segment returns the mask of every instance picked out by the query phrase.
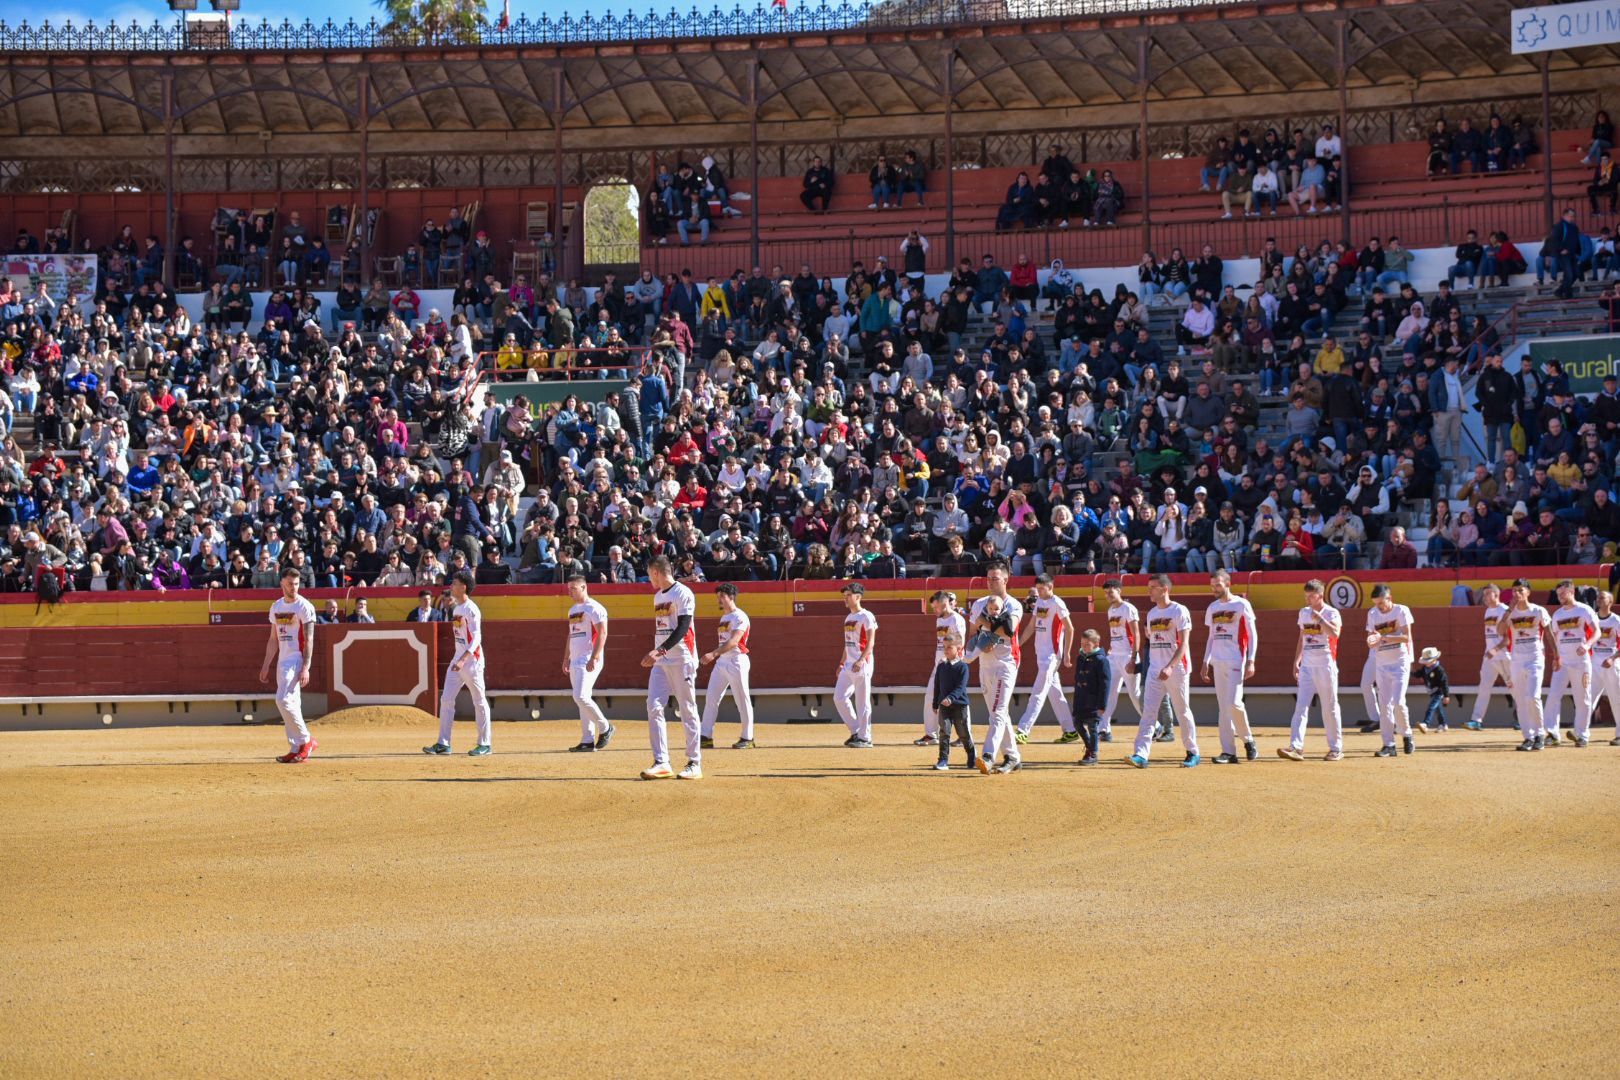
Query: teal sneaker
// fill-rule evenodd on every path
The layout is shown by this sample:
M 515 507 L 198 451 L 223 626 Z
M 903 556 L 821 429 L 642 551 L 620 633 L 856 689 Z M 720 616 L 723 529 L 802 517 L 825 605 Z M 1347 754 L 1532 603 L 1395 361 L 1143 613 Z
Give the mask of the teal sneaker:
M 422 748 L 423 753 L 430 755 L 447 755 L 451 753 L 451 747 L 447 744 L 437 742 L 433 744 Z
M 468 756 L 474 757 L 489 756 L 492 752 L 492 748 L 486 744 L 481 744 L 476 746 L 468 752 Z
M 1131 765 L 1139 769 L 1145 769 L 1148 765 L 1148 760 L 1140 755 L 1132 755 L 1128 760 Z
M 1195 752 L 1188 752 L 1180 767 L 1189 768 L 1197 767 L 1201 762 L 1201 756 Z

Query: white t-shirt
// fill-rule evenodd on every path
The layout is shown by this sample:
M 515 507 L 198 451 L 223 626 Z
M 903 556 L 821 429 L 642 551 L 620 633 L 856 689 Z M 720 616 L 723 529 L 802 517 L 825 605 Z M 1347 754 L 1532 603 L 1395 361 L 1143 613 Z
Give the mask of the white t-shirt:
M 1554 634 L 1561 662 L 1581 663 L 1586 659 L 1590 643 L 1598 634 L 1598 621 L 1595 611 L 1587 605 L 1578 602 L 1568 607 L 1560 607 L 1551 612 Z
M 1165 606 L 1156 606 L 1147 613 L 1146 620 L 1150 672 L 1162 671 L 1176 651 L 1178 637 L 1190 634 L 1192 623 L 1189 610 L 1185 606 L 1173 601 Z M 1184 669 L 1190 669 L 1190 659 L 1184 650 L 1180 665 Z
M 1503 643 L 1499 628 L 1501 619 L 1508 611 L 1507 605 L 1497 604 L 1484 610 L 1485 646 L 1487 651 L 1498 647 Z
M 747 641 L 750 629 L 750 618 L 740 609 L 735 609 L 730 612 L 722 615 L 717 625 L 717 647 L 724 645 L 735 633 L 740 631 L 741 636 L 735 648 L 717 657 L 716 663 L 734 663 L 741 657 L 748 655 Z
M 1109 656 L 1130 656 L 1136 653 L 1139 642 L 1137 628 L 1141 618 L 1139 611 L 1131 603 L 1122 600 L 1119 604 L 1111 606 L 1107 612 L 1109 636 L 1108 645 Z
M 660 648 L 676 627 L 680 617 L 684 615 L 690 619 L 695 616 L 695 597 L 689 588 L 680 582 L 673 582 L 668 589 L 656 592 L 654 597 L 655 619 L 655 634 L 654 649 Z M 665 660 L 695 657 L 695 633 L 689 620 L 686 633 L 666 655 Z
M 1387 612 L 1380 611 L 1376 606 L 1368 610 L 1367 633 L 1378 633 L 1382 639 L 1374 648 L 1377 666 L 1410 668 L 1414 661 L 1410 638 L 1413 622 L 1410 610 L 1405 605 L 1396 604 Z M 1389 635 L 1408 634 L 1408 640 L 1388 640 Z
M 944 660 L 944 647 L 946 638 L 954 632 L 965 643 L 967 637 L 966 622 L 960 611 L 953 610 L 946 615 L 936 618 L 936 646 L 934 656 L 934 662 L 936 666 Z
M 1020 661 L 1021 651 L 1015 635 L 1013 640 L 998 638 L 997 643 L 989 652 L 981 655 L 991 657 L 997 660 L 1015 665 Z M 1021 602 L 1009 595 L 1003 599 L 1003 611 L 1010 616 L 1012 626 L 1016 631 L 1023 618 L 1023 608 Z M 984 596 L 975 601 L 971 608 L 968 621 L 970 625 L 976 624 L 988 604 L 990 597 Z
M 1229 601 L 1214 600 L 1206 610 L 1205 621 L 1209 634 L 1206 656 L 1212 661 L 1227 664 L 1246 664 L 1253 661 L 1257 653 L 1257 631 L 1254 611 L 1249 601 L 1241 597 L 1234 597 Z
M 276 629 L 280 661 L 302 658 L 303 638 L 305 627 L 316 622 L 315 606 L 301 596 L 290 602 L 283 597 L 273 602 L 269 612 L 269 621 Z
M 846 614 L 843 625 L 843 637 L 846 664 L 853 664 L 865 653 L 878 627 L 877 619 L 869 610 L 864 609 Z
M 593 599 L 587 599 L 570 607 L 568 612 L 569 630 L 569 657 L 571 662 L 583 662 L 589 659 L 594 651 L 596 642 L 607 626 L 608 616 L 604 606 Z
M 1064 618 L 1069 614 L 1066 604 L 1061 598 L 1055 596 L 1048 600 L 1039 599 L 1035 603 L 1033 613 L 1035 628 L 1033 636 L 1037 660 L 1042 663 L 1056 655 L 1062 643 Z
M 451 620 L 455 645 L 455 654 L 452 659 L 453 664 L 470 655 L 470 663 L 481 663 L 483 659 L 481 644 L 481 611 L 469 597 L 452 608 Z
M 1508 614 L 1510 633 L 1509 647 L 1513 664 L 1517 666 L 1541 666 L 1544 661 L 1543 629 L 1551 622 L 1547 609 L 1530 603 L 1524 611 L 1510 610 Z
M 1325 604 L 1319 612 L 1307 605 L 1300 610 L 1298 621 L 1303 637 L 1302 668 L 1322 668 L 1336 665 L 1338 637 L 1342 629 L 1342 616 L 1338 610 Z
M 1609 615 L 1598 619 L 1598 635 L 1592 642 L 1592 655 L 1597 662 L 1614 657 L 1620 650 L 1620 616 L 1612 611 Z

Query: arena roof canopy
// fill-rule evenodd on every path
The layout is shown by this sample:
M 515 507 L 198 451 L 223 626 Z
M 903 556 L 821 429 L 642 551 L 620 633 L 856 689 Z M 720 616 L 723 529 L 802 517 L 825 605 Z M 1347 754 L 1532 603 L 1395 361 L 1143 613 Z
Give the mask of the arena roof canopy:
M 1542 59 L 1510 54 L 1508 0 L 1339 0 L 1157 3 L 1040 0 L 1036 3 L 803 8 L 788 17 L 760 11 L 561 23 L 518 23 L 473 45 L 391 47 L 376 27 L 244 25 L 217 39 L 189 37 L 180 24 L 142 29 L 0 27 L 0 134 L 20 157 L 150 153 L 150 136 L 172 132 L 180 153 L 264 153 L 271 138 L 278 153 L 329 146 L 333 135 L 364 132 L 371 147 L 450 153 L 535 148 L 535 131 L 576 151 L 869 137 L 937 131 L 948 114 L 956 134 L 1155 123 L 1196 116 L 1209 119 L 1497 100 L 1540 93 Z M 1619 51 L 1606 47 L 1543 55 L 1560 92 L 1611 85 Z

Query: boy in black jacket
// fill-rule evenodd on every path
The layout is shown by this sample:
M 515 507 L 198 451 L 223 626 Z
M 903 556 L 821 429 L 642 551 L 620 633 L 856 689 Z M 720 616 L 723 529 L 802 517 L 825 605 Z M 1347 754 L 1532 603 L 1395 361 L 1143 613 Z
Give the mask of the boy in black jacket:
M 1419 658 L 1420 674 L 1429 692 L 1429 700 L 1423 720 L 1418 726 L 1421 732 L 1426 733 L 1431 731 L 1446 732 L 1448 728 L 1442 706 L 1450 703 L 1448 675 L 1440 662 L 1441 651 L 1435 648 L 1429 647 L 1424 649 Z
M 1098 764 L 1098 722 L 1106 703 L 1111 677 L 1110 665 L 1107 655 L 1100 647 L 1100 634 L 1094 628 L 1082 632 L 1080 647 L 1076 657 L 1073 704 L 1075 724 L 1080 732 L 1086 748 L 1085 756 L 1078 763 L 1084 767 Z
M 977 766 L 975 743 L 971 731 L 968 692 L 969 667 L 962 659 L 963 641 L 957 633 L 951 632 L 945 639 L 943 650 L 944 659 L 936 667 L 933 678 L 933 699 L 931 703 L 938 714 L 940 735 L 938 760 L 934 768 L 938 771 L 948 771 L 950 733 L 953 729 L 966 749 L 968 769 Z

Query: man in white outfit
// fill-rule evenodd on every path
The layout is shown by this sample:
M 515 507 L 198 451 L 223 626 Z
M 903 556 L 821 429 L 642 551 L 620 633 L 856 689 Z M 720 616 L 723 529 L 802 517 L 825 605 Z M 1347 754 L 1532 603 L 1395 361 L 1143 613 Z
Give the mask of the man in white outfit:
M 1147 768 L 1153 738 L 1153 732 L 1162 701 L 1168 696 L 1173 716 L 1181 721 L 1183 743 L 1186 754 L 1181 767 L 1192 768 L 1200 764 L 1195 723 L 1190 707 L 1190 637 L 1192 626 L 1190 611 L 1170 598 L 1171 581 L 1167 574 L 1159 574 L 1150 579 L 1150 595 L 1154 604 L 1145 617 L 1146 636 L 1149 649 L 1148 675 L 1143 695 L 1143 710 L 1131 764 L 1138 768 Z
M 988 773 L 999 747 L 1003 756 L 1000 764 L 995 766 L 996 772 L 1009 773 L 1021 770 L 1021 759 L 1010 710 L 1021 652 L 1016 635 L 1023 616 L 1022 604 L 1009 595 L 1006 588 L 1011 569 L 1004 560 L 993 560 L 985 572 L 988 594 L 973 603 L 968 619 L 970 634 L 992 633 L 992 617 L 988 614 L 991 598 L 998 599 L 1002 618 L 1012 631 L 1011 635 L 996 633 L 997 640 L 978 655 L 981 690 L 985 699 L 987 712 L 987 732 L 978 763 L 981 772 Z
M 1478 692 L 1470 720 L 1464 726 L 1470 730 L 1481 730 L 1497 681 L 1501 681 L 1511 712 L 1514 708 L 1514 697 L 1507 689 L 1511 683 L 1511 661 L 1505 650 L 1500 628 L 1501 621 L 1508 609 L 1501 603 L 1499 586 L 1489 583 L 1480 590 L 1484 624 L 1485 644 L 1478 681 Z
M 470 596 L 475 580 L 472 571 L 462 569 L 452 577 L 450 586 L 453 605 L 451 615 L 455 648 L 455 653 L 447 669 L 439 707 L 439 736 L 435 743 L 423 748 L 425 754 L 447 756 L 450 752 L 457 700 L 464 686 L 472 699 L 478 741 L 468 756 L 480 757 L 491 754 L 491 716 L 485 689 L 485 662 L 481 636 L 481 612 Z
M 1277 749 L 1279 757 L 1295 761 L 1303 761 L 1304 736 L 1309 717 L 1309 707 L 1313 698 L 1319 700 L 1329 751 L 1323 760 L 1340 761 L 1343 755 L 1342 732 L 1338 695 L 1337 647 L 1342 630 L 1342 617 L 1337 610 L 1326 604 L 1324 584 L 1313 578 L 1304 585 L 1306 604 L 1298 613 L 1299 634 L 1293 668 L 1298 688 L 1292 721 L 1289 747 Z
M 1376 657 L 1376 677 L 1382 746 L 1374 755 L 1385 758 L 1396 758 L 1395 738 L 1398 729 L 1402 739 L 1402 752 L 1409 755 L 1415 751 L 1406 699 L 1411 670 L 1414 663 L 1413 640 L 1413 620 L 1409 608 L 1394 602 L 1391 588 L 1386 584 L 1376 584 L 1372 590 L 1373 607 L 1369 609 L 1366 628 L 1369 653 Z
M 649 741 L 655 759 L 653 765 L 639 774 L 645 780 L 674 778 L 693 780 L 702 779 L 700 719 L 696 703 L 695 681 L 697 658 L 693 620 L 695 616 L 695 598 L 689 588 L 675 579 L 669 558 L 657 555 L 648 565 L 648 580 L 654 586 L 655 647 L 642 658 L 642 667 L 650 669 L 648 688 Z M 666 702 L 673 695 L 686 737 L 687 765 L 677 774 L 670 768 L 665 714 Z
M 1592 654 L 1593 672 L 1593 688 L 1591 706 L 1588 711 L 1588 724 L 1600 700 L 1606 695 L 1614 717 L 1620 718 L 1620 666 L 1615 663 L 1620 652 L 1620 616 L 1613 612 L 1613 593 L 1605 591 L 1599 593 L 1597 607 L 1599 633 L 1593 644 Z M 1589 729 L 1576 731 L 1574 744 L 1578 747 L 1586 747 Z M 1620 746 L 1620 734 L 1609 745 Z
M 1062 670 L 1072 667 L 1076 635 L 1070 613 L 1064 601 L 1056 596 L 1052 577 L 1042 574 L 1035 579 L 1034 590 L 1033 617 L 1020 635 L 1020 643 L 1034 640 L 1037 670 L 1027 706 L 1019 722 L 1015 738 L 1019 743 L 1024 743 L 1049 699 L 1062 732 L 1053 742 L 1063 744 L 1079 741 L 1080 735 L 1075 728 L 1072 711 L 1063 688 Z
M 1142 702 L 1136 663 L 1141 644 L 1140 613 L 1134 605 L 1123 599 L 1121 582 L 1115 578 L 1104 582 L 1104 595 L 1108 604 L 1107 611 L 1108 636 L 1107 651 L 1110 674 L 1110 682 L 1105 707 L 1098 724 L 1099 741 L 1112 742 L 1111 721 L 1122 689 L 1127 694 L 1133 707 L 1142 715 Z
M 1552 640 L 1551 619 L 1545 608 L 1530 602 L 1531 587 L 1527 579 L 1521 578 L 1514 581 L 1512 588 L 1512 602 L 1498 627 L 1504 644 L 1497 651 L 1506 651 L 1510 657 L 1511 667 L 1510 691 L 1513 695 L 1523 740 L 1517 750 L 1523 752 L 1540 751 L 1544 746 L 1545 727 L 1541 695 L 1542 682 L 1550 646 L 1551 664 L 1555 672 L 1559 663 L 1556 645 Z
M 852 581 L 841 589 L 847 612 L 842 627 L 843 653 L 834 690 L 835 706 L 852 734 L 842 745 L 852 748 L 869 748 L 873 747 L 871 721 L 871 692 L 875 645 L 878 622 L 873 614 L 863 608 L 864 586 Z
M 1556 594 L 1561 605 L 1551 613 L 1552 628 L 1560 662 L 1550 681 L 1545 709 L 1546 745 L 1559 746 L 1562 742 L 1560 731 L 1562 700 L 1566 693 L 1573 695 L 1575 703 L 1575 731 L 1584 737 L 1590 722 L 1592 680 L 1591 645 L 1598 635 L 1598 617 L 1591 607 L 1576 600 L 1574 581 L 1566 579 L 1557 585 Z
M 1244 758 L 1237 757 L 1236 742 L 1241 737 L 1247 761 L 1259 757 L 1243 700 L 1245 680 L 1254 675 L 1258 647 L 1256 618 L 1249 601 L 1233 594 L 1229 573 L 1224 569 L 1217 569 L 1210 577 L 1214 599 L 1206 610 L 1205 619 L 1208 634 L 1203 664 L 1203 679 L 1214 684 L 1219 710 L 1219 736 L 1222 752 L 1212 762 L 1219 764 L 1240 763 Z
M 269 613 L 271 632 L 260 674 L 261 682 L 270 683 L 273 663 L 275 667 L 276 704 L 283 718 L 289 751 L 275 759 L 281 763 L 303 763 L 318 744 L 309 733 L 302 714 L 301 691 L 308 684 L 314 645 L 314 628 L 318 619 L 313 605 L 299 594 L 300 572 L 290 565 L 282 571 L 280 579 L 282 594 L 271 606 Z
M 1363 699 L 1366 717 L 1358 726 L 1362 734 L 1380 730 L 1382 713 L 1376 685 L 1377 667 L 1377 656 L 1375 651 L 1369 650 L 1362 671 L 1359 684 L 1359 689 Z
M 949 740 L 950 732 L 939 733 L 938 710 L 933 707 L 934 671 L 944 660 L 945 641 L 954 633 L 960 642 L 966 642 L 967 626 L 964 617 L 956 608 L 956 596 L 952 592 L 941 590 L 932 594 L 925 603 L 925 612 L 935 616 L 935 645 L 934 658 L 923 700 L 924 735 L 913 742 L 918 746 L 936 746 L 942 738 Z
M 588 595 L 588 583 L 585 575 L 575 574 L 568 578 L 566 585 L 572 604 L 568 612 L 569 631 L 563 658 L 563 670 L 569 677 L 573 699 L 580 715 L 581 739 L 569 752 L 592 752 L 607 748 L 616 729 L 607 719 L 593 698 L 594 687 L 603 669 L 603 657 L 609 630 L 607 609 Z
M 705 694 L 700 741 L 703 748 L 711 748 L 721 700 L 729 689 L 738 711 L 740 723 L 740 737 L 733 745 L 733 749 L 754 749 L 754 714 L 749 684 L 751 662 L 748 651 L 749 617 L 737 606 L 738 590 L 733 583 L 721 583 L 715 589 L 721 615 L 717 629 L 718 641 L 716 648 L 702 657 L 701 664 L 714 664 Z

